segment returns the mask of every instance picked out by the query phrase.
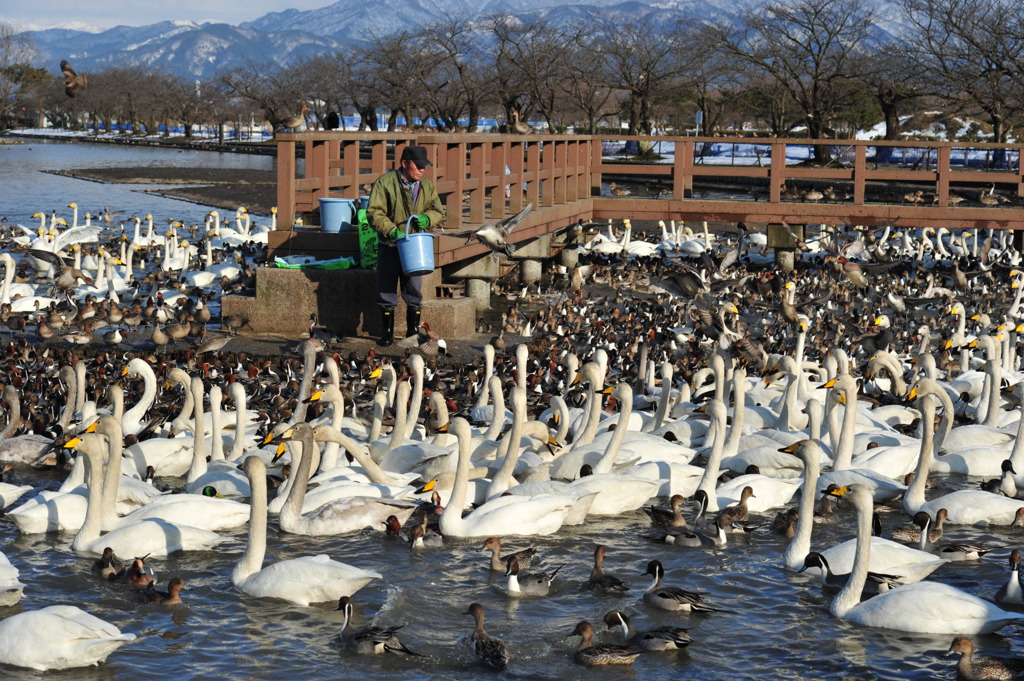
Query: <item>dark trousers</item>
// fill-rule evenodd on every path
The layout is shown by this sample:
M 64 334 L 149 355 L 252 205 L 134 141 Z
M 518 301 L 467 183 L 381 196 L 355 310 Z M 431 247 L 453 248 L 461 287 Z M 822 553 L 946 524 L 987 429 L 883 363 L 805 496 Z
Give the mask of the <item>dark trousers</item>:
M 397 291 L 400 282 L 403 298 L 408 306 L 415 307 L 420 307 L 422 302 L 422 276 L 407 276 L 403 274 L 397 247 L 380 241 L 379 245 L 377 267 L 377 304 L 382 307 L 389 308 L 396 307 L 398 302 Z

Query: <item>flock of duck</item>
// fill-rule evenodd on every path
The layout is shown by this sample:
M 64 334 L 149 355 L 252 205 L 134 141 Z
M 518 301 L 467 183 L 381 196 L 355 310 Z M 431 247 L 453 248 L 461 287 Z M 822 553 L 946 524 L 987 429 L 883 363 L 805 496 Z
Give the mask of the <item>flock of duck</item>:
M 403 358 L 335 353 L 314 337 L 300 344 L 297 356 L 271 358 L 154 346 L 120 355 L 102 343 L 83 348 L 37 345 L 15 333 L 3 358 L 8 425 L 0 437 L 0 461 L 12 464 L 1 487 L 7 536 L 52 533 L 97 581 L 160 607 L 187 607 L 190 574 L 175 575 L 164 587 L 152 564 L 180 552 L 216 553 L 245 533 L 243 549 L 227 579 L 242 599 L 278 599 L 302 608 L 329 602 L 342 614 L 338 644 L 350 654 L 400 653 L 417 659 L 419 629 L 388 621 L 357 627 L 358 592 L 398 566 L 360 567 L 328 555 L 300 553 L 267 564 L 268 539 L 275 534 L 309 538 L 353 536 L 363 543 L 408 543 L 410 554 L 441 564 L 464 544 L 491 552 L 479 568 L 498 584 L 445 599 L 467 615 L 466 645 L 484 666 L 516 666 L 516 654 L 484 629 L 486 611 L 505 599 L 525 610 L 581 593 L 601 611 L 579 611 L 574 624 L 534 635 L 578 638 L 571 659 L 584 666 L 627 664 L 652 656 L 686 662 L 694 626 L 743 609 L 723 592 L 712 595 L 678 586 L 689 555 L 726 555 L 758 542 L 785 541 L 777 561 L 799 585 L 801 572 L 819 575 L 832 617 L 874 630 L 946 636 L 961 679 L 1012 679 L 1024 670 L 1021 660 L 974 655 L 974 639 L 1024 620 L 1018 547 L 982 541 L 981 532 L 1024 525 L 1024 444 L 1017 340 L 1024 323 L 1022 258 L 1006 235 L 903 229 L 822 229 L 799 240 L 803 254 L 796 272 L 776 271 L 758 233 L 693 232 L 664 224 L 660 243 L 634 237 L 628 220 L 622 236 L 577 225 L 582 265 L 518 291 L 495 339 L 468 365 L 410 352 Z M 141 230 L 103 246 L 106 288 L 57 254 L 75 245 L 43 217 L 42 233 L 5 235 L 25 251 L 19 266 L 8 254 L 3 304 L 11 316 L 59 316 L 77 326 L 84 305 L 124 311 L 122 300 L 144 295 L 185 326 L 233 279 L 208 267 L 189 273 L 189 244 L 174 233 L 145 247 Z M 98 664 L 136 637 L 72 604 L 12 613 L 0 623 L 0 663 L 45 670 Z M 615 537 L 581 548 L 572 537 L 616 517 L 631 522 L 647 544 L 648 559 L 631 572 L 651 578 L 640 596 L 605 561 L 615 556 Z M 501 553 L 507 537 L 553 537 L 594 558 L 589 576 L 578 582 L 563 565 L 540 566 L 543 548 Z M 176 255 L 182 260 L 145 284 L 123 276 L 121 292 L 110 276 L 137 251 L 162 247 L 165 262 Z M 948 567 L 995 560 L 1009 566 L 1005 581 L 964 591 L 941 580 Z M 0 603 L 15 607 L 34 579 L 0 554 Z M 9 291 L 19 267 L 48 274 L 55 298 L 19 304 L 29 294 Z M 246 260 L 250 228 L 234 246 L 210 219 L 205 243 Z M 813 540 L 831 523 L 852 539 L 829 547 Z M 43 489 L 15 484 L 30 467 L 45 469 Z M 57 311 L 70 303 L 79 309 L 70 318 Z

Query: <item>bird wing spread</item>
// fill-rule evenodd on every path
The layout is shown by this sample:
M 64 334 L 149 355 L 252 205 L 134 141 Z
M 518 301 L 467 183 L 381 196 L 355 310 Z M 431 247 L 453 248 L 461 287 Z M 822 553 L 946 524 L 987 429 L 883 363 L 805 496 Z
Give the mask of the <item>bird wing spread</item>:
M 491 227 L 500 231 L 503 236 L 507 236 L 515 226 L 519 224 L 532 209 L 532 203 L 528 203 L 524 209 L 518 213 L 505 219 L 490 223 L 486 223 L 483 227 L 456 231 L 446 231 L 442 233 L 447 236 L 462 237 L 473 237 L 482 229 Z

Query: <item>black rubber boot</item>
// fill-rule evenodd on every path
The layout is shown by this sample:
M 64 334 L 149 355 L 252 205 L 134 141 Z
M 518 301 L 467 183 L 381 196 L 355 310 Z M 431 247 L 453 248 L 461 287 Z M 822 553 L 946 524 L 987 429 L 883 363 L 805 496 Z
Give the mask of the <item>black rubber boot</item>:
M 389 346 L 393 344 L 394 340 L 394 308 L 382 308 L 382 334 L 380 342 L 380 346 Z
M 406 312 L 406 321 L 407 325 L 406 332 L 407 337 L 418 334 L 421 321 L 421 308 L 417 307 L 408 306 Z

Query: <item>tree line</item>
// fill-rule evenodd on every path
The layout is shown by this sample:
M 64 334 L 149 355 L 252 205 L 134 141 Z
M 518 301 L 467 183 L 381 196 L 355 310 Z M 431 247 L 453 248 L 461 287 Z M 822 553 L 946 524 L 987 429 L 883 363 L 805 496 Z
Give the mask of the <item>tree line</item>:
M 655 12 L 626 19 L 606 14 L 588 15 L 570 27 L 498 14 L 483 22 L 447 16 L 421 29 L 374 37 L 330 55 L 308 56 L 285 66 L 256 60 L 198 83 L 157 69 L 114 67 L 88 74 L 88 85 L 73 100 L 64 96 L 62 81 L 27 65 L 30 46 L 18 45 L 14 32 L 0 25 L 0 119 L 7 124 L 29 124 L 41 112 L 56 126 L 130 124 L 137 131 L 184 126 L 188 135 L 193 126 L 266 120 L 279 129 L 308 105 L 307 129 L 322 128 L 329 112 L 357 113 L 361 130 L 396 129 L 400 120 L 421 121 L 441 132 L 476 131 L 482 118 L 494 118 L 511 128 L 516 121 L 530 121 L 551 131 L 592 133 L 621 119 L 629 134 L 694 131 L 706 135 L 755 129 L 767 135 L 838 139 L 884 121 L 885 139 L 899 139 L 902 115 L 938 110 L 947 122 L 958 116 L 979 122 L 971 130 L 949 129 L 948 138 L 988 135 L 1002 143 L 1021 129 L 1024 106 L 1024 7 L 1016 0 L 905 0 L 879 5 L 857 0 L 795 0 L 742 12 L 734 22 L 680 21 Z

